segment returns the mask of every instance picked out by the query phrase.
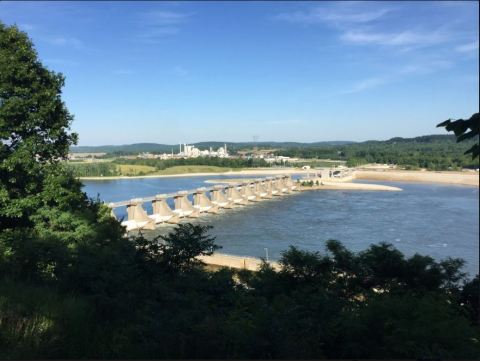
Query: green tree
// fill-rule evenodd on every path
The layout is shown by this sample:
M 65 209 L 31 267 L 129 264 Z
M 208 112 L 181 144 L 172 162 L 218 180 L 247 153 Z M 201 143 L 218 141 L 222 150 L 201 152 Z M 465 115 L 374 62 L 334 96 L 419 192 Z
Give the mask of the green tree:
M 77 135 L 69 132 L 72 116 L 61 99 L 61 89 L 64 84 L 64 76 L 47 69 L 39 62 L 37 54 L 27 36 L 15 26 L 8 27 L 0 22 L 0 213 L 0 269 L 22 276 L 55 280 L 70 267 L 79 249 L 85 245 L 120 239 L 123 232 L 119 224 L 107 216 L 108 212 L 97 200 L 89 200 L 81 190 L 81 184 L 62 165 L 61 160 L 66 158 L 69 147 L 77 141 Z
M 64 84 L 64 77 L 47 69 L 38 61 L 36 52 L 27 36 L 16 27 L 7 27 L 0 23 L 0 138 L 1 142 L 0 153 L 0 222 L 2 229 L 17 226 L 30 224 L 29 216 L 39 205 L 39 194 L 43 188 L 43 182 L 57 161 L 66 157 L 70 145 L 76 143 L 77 135 L 68 132 L 72 118 L 61 99 L 61 89 Z
M 198 256 L 211 255 L 221 247 L 214 243 L 215 237 L 210 236 L 208 232 L 213 226 L 195 225 L 188 223 L 186 224 L 180 224 L 166 235 L 162 235 L 151 241 L 141 237 L 134 240 L 140 253 L 142 254 L 146 262 L 153 262 L 159 265 L 164 271 L 179 272 L 187 272 L 204 265 L 204 263 L 196 258 Z

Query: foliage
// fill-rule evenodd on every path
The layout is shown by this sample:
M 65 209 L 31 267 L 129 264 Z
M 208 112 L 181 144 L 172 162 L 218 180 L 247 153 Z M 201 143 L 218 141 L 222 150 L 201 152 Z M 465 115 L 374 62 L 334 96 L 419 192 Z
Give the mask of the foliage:
M 67 133 L 72 118 L 60 98 L 61 88 L 64 82 L 63 76 L 49 71 L 38 62 L 36 54 L 29 39 L 15 27 L 7 28 L 0 22 L 0 183 L 0 230 L 12 228 L 14 226 L 31 224 L 29 217 L 41 206 L 42 202 L 39 196 L 45 181 L 56 167 L 57 160 L 66 157 L 69 146 L 76 141 L 76 135 Z
M 301 186 L 308 187 L 312 187 L 314 186 L 314 182 L 311 180 L 309 181 L 302 181 L 300 182 Z M 316 185 L 318 185 L 317 183 Z M 318 181 L 317 182 L 318 184 Z
M 141 237 L 135 240 L 138 249 L 147 260 L 154 260 L 162 265 L 164 272 L 186 272 L 204 265 L 204 263 L 194 257 L 202 255 L 211 255 L 217 250 L 222 247 L 214 244 L 215 237 L 208 236 L 208 232 L 213 226 L 206 226 L 187 224 L 180 224 L 170 233 L 166 236 L 162 235 L 157 237 L 152 243 Z
M 174 166 L 159 170 L 152 166 L 130 163 L 139 163 L 131 160 L 126 164 L 120 160 L 119 160 L 114 163 L 106 162 L 70 163 L 72 162 L 65 163 L 65 167 L 74 174 L 75 177 L 93 177 L 116 176 L 130 176 L 153 175 L 174 174 L 197 173 L 227 172 L 232 170 L 232 168 L 221 167 L 208 165 L 182 165 Z
M 454 136 L 446 135 L 427 136 L 412 138 L 395 138 L 385 141 L 370 141 L 339 146 L 310 147 L 290 149 L 283 149 L 276 152 L 277 155 L 305 158 L 326 158 L 346 161 L 347 166 L 354 167 L 369 163 L 396 164 L 407 169 L 413 169 L 424 168 L 432 170 L 451 170 L 465 168 L 478 168 L 478 163 L 463 154 L 473 144 L 473 140 L 467 140 L 464 144 L 456 145 Z
M 437 127 L 445 127 L 447 131 L 453 131 L 457 139 L 457 142 L 461 142 L 469 139 L 476 138 L 476 143 L 464 153 L 467 154 L 471 153 L 473 159 L 479 156 L 480 150 L 478 141 L 480 126 L 480 113 L 474 113 L 468 120 L 460 119 L 453 121 L 449 119 L 437 125 Z
M 76 135 L 68 133 L 72 119 L 60 97 L 64 80 L 62 75 L 49 71 L 40 63 L 29 39 L 15 27 L 7 27 L 0 23 L 0 126 L 1 147 L 0 154 L 0 258 L 0 270 L 8 270 L 13 277 L 24 277 L 34 280 L 54 281 L 61 278 L 82 246 L 91 242 L 98 242 L 121 237 L 122 228 L 104 216 L 107 211 L 98 201 L 90 200 L 81 191 L 81 185 L 59 161 L 66 158 L 69 146 L 76 141 Z
M 428 257 L 417 255 L 407 258 L 389 244 L 374 245 L 355 255 L 337 241 L 328 241 L 326 253 L 302 251 L 293 246 L 281 255 L 281 271 L 275 271 L 265 263 L 259 272 L 242 271 L 237 273 L 225 269 L 215 272 L 204 271 L 195 256 L 212 253 L 216 247 L 207 232 L 210 227 L 182 224 L 168 235 L 150 241 L 140 236 L 118 244 L 115 253 L 103 246 L 83 249 L 70 272 L 54 283 L 37 282 L 33 284 L 22 277 L 15 282 L 0 281 L 0 321 L 5 326 L 0 333 L 0 351 L 12 358 L 37 357 L 110 358 L 420 358 L 474 357 L 480 350 L 478 340 L 480 333 L 473 316 L 475 287 L 473 281 L 462 284 L 461 262 L 453 259 L 437 262 Z
M 65 164 L 66 168 L 70 170 L 76 177 L 90 177 L 111 176 L 115 176 L 120 175 L 116 166 L 118 165 L 107 162 L 76 163 L 69 162 Z
M 142 165 L 154 167 L 158 170 L 164 170 L 171 167 L 178 166 L 196 166 L 201 165 L 233 168 L 254 167 L 265 167 L 269 164 L 262 159 L 252 159 L 230 158 L 208 157 L 197 157 L 199 158 L 175 159 L 169 159 L 165 160 L 157 159 L 137 159 L 133 160 L 131 159 L 117 158 L 113 163 L 119 164 Z

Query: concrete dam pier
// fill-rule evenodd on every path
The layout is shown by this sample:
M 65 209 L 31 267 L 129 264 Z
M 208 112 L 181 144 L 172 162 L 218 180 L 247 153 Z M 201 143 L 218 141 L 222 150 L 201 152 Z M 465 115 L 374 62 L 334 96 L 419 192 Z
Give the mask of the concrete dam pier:
M 216 214 L 222 209 L 228 210 L 235 207 L 246 206 L 262 201 L 292 193 L 300 190 L 289 175 L 280 175 L 275 177 L 266 177 L 234 184 L 217 185 L 207 188 L 203 187 L 198 189 L 168 194 L 160 194 L 150 197 L 133 199 L 128 201 L 117 202 L 107 204 L 112 210 L 112 216 L 116 217 L 113 209 L 127 206 L 127 220 L 121 222 L 127 231 L 138 230 L 153 230 L 158 225 L 179 223 L 182 219 L 197 218 L 206 213 Z M 147 202 L 152 202 L 153 213 L 148 215 L 142 205 Z M 173 199 L 173 210 L 168 203 L 168 199 Z M 189 195 L 193 195 L 193 202 L 189 199 Z

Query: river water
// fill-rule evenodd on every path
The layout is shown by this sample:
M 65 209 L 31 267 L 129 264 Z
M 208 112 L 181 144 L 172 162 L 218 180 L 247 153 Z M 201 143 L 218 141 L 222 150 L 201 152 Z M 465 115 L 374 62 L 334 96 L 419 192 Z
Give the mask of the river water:
M 466 261 L 465 270 L 471 275 L 477 274 L 479 267 L 479 190 L 475 187 L 420 183 L 411 183 L 378 181 L 372 182 L 362 180 L 361 183 L 385 184 L 402 188 L 401 192 L 341 190 L 330 190 L 301 192 L 246 206 L 224 211 L 217 215 L 205 215 L 196 221 L 214 226 L 211 233 L 216 236 L 216 242 L 223 247 L 220 252 L 246 256 L 267 257 L 272 260 L 279 258 L 282 251 L 293 245 L 305 250 L 324 251 L 325 240 L 337 239 L 354 252 L 363 250 L 373 243 L 389 242 L 409 257 L 416 253 L 430 256 L 438 260 L 448 257 L 459 257 Z M 212 186 L 204 181 L 208 179 L 230 178 L 226 176 L 186 177 L 84 181 L 84 191 L 91 197 L 97 197 L 108 202 L 192 189 L 203 186 Z M 148 237 L 167 232 L 169 227 L 162 227 L 155 231 L 146 231 Z M 118 209 L 117 216 L 125 216 L 125 209 Z M 150 213 L 152 207 L 145 203 L 145 209 Z

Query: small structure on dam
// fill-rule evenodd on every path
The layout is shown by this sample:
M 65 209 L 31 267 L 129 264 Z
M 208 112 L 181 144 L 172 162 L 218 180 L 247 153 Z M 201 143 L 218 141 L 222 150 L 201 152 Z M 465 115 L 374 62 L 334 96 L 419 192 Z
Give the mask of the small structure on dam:
M 280 196 L 298 190 L 290 176 L 278 176 L 274 178 L 257 179 L 236 184 L 216 185 L 209 188 L 204 187 L 189 191 L 181 191 L 171 194 L 161 194 L 151 197 L 133 199 L 129 201 L 111 203 L 107 204 L 112 210 L 112 215 L 115 216 L 113 209 L 127 206 L 127 220 L 121 222 L 127 231 L 138 230 L 154 230 L 156 225 L 178 223 L 184 218 L 197 218 L 204 213 L 218 213 L 221 208 L 227 210 L 237 206 L 244 206 L 272 198 L 272 195 Z M 153 213 L 148 215 L 142 205 L 146 202 L 152 202 Z M 168 204 L 168 199 L 173 199 L 174 209 L 172 210 Z M 187 196 L 193 195 L 193 205 Z
M 249 204 L 247 199 L 245 199 L 239 191 L 237 185 L 227 185 L 226 188 L 227 195 L 227 199 L 235 205 L 245 205 Z
M 218 185 L 214 185 L 210 192 L 211 202 L 221 208 L 225 208 L 228 209 L 233 208 L 233 204 L 229 201 L 223 191 L 225 187 Z
M 138 229 L 147 229 L 151 230 L 155 229 L 155 224 L 153 219 L 147 215 L 145 211 L 142 207 L 142 199 L 132 199 L 127 205 L 127 210 L 128 220 L 121 223 L 126 227 L 127 231 Z
M 193 207 L 198 209 L 200 212 L 217 213 L 218 213 L 218 205 L 213 204 L 213 202 L 206 196 L 205 191 L 206 193 L 206 188 L 198 188 L 193 195 L 194 199 L 194 205 Z
M 270 194 L 268 191 L 268 190 L 265 185 L 263 179 L 256 179 L 256 181 L 254 185 L 254 193 L 258 196 L 256 197 L 268 199 L 272 198 L 271 192 Z
M 243 182 L 241 188 L 240 186 L 241 192 L 242 197 L 248 201 L 255 202 L 260 201 L 260 200 L 255 194 L 252 188 L 252 184 L 249 182 Z
M 200 212 L 198 208 L 194 208 L 190 201 L 188 197 L 189 192 L 185 191 L 180 191 L 173 197 L 174 199 L 175 208 L 174 212 L 178 214 L 182 218 L 186 217 L 195 218 L 199 217 Z
M 155 195 L 155 199 L 152 202 L 153 214 L 148 217 L 152 218 L 156 224 L 169 223 L 174 224 L 179 223 L 180 219 L 178 215 L 170 209 L 167 203 L 168 196 L 165 194 Z

